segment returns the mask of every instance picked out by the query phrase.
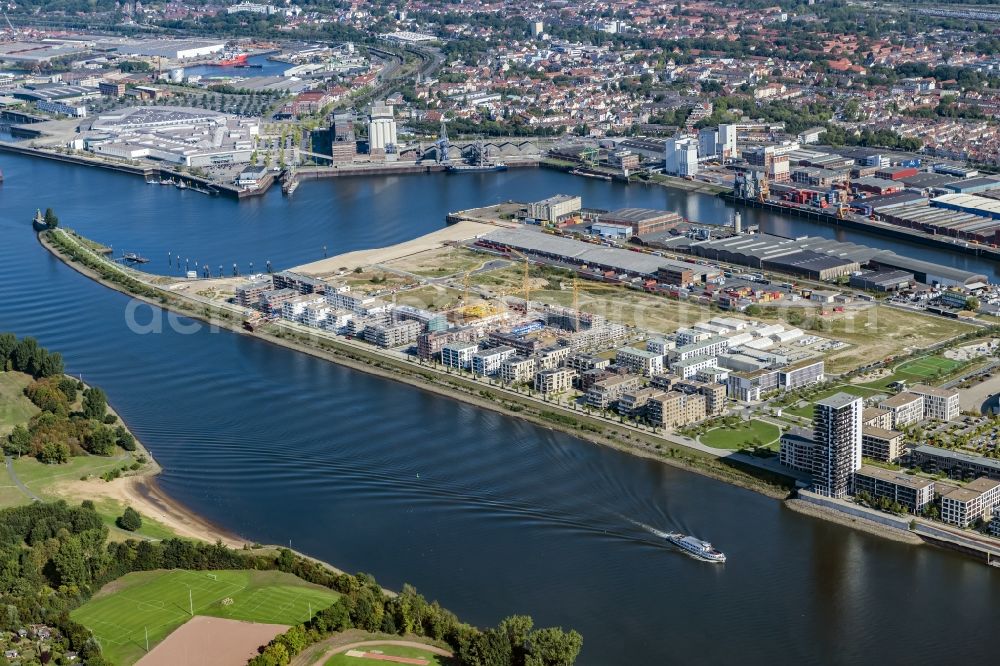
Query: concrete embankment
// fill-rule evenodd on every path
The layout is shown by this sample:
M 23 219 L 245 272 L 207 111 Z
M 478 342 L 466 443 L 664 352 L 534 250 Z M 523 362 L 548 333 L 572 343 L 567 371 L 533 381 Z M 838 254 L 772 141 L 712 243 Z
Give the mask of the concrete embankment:
M 820 496 L 800 489 L 796 498 L 786 500 L 785 505 L 794 511 L 833 522 L 885 538 L 918 546 L 924 542 L 920 537 L 909 531 L 909 521 L 905 518 L 870 509 L 848 502 Z
M 152 179 L 171 179 L 176 183 L 181 183 L 188 188 L 212 194 L 221 194 L 239 199 L 264 195 L 274 182 L 274 176 L 269 174 L 256 190 L 247 190 L 231 184 L 218 182 L 191 174 L 153 166 L 140 166 L 115 162 L 111 162 L 79 155 L 55 152 L 9 142 L 0 141 L 0 151 L 45 159 L 72 164 L 98 168 L 142 177 L 147 180 Z

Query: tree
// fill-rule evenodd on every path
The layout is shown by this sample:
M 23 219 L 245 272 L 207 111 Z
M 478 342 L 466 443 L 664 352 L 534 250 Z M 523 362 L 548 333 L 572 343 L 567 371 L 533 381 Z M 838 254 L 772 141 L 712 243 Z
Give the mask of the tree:
M 134 437 L 125 427 L 120 425 L 116 429 L 115 433 L 117 440 L 117 445 L 126 451 L 136 451 L 136 442 Z
M 121 529 L 133 532 L 141 528 L 142 522 L 140 514 L 131 507 L 129 505 L 121 516 L 116 519 L 116 525 Z
M 979 310 L 981 303 L 979 299 L 975 296 L 971 296 L 966 299 L 965 304 L 965 309 L 969 310 L 974 312 Z
M 47 228 L 52 229 L 58 227 L 59 221 L 52 208 L 47 208 L 44 216 L 44 220 Z
M 90 433 L 85 436 L 84 441 L 85 447 L 90 454 L 101 456 L 111 456 L 114 452 L 116 441 L 116 435 L 114 430 L 107 426 L 99 423 Z
M 572 666 L 582 647 L 582 636 L 576 631 L 565 632 L 559 628 L 544 628 L 533 632 L 529 636 L 527 654 L 525 662 L 526 666 Z
M 39 461 L 46 464 L 60 464 L 69 462 L 70 452 L 68 445 L 62 442 L 46 442 L 41 448 L 38 455 Z
M 4 448 L 6 453 L 19 456 L 28 453 L 31 447 L 31 437 L 29 431 L 22 425 L 16 425 L 8 436 L 6 445 Z
M 2 371 L 6 368 L 7 362 L 10 358 L 17 344 L 17 340 L 15 335 L 11 333 L 2 333 L 0 336 L 0 371 Z
M 86 418 L 99 421 L 103 421 L 107 407 L 107 401 L 105 393 L 100 388 L 89 388 L 84 391 L 83 398 L 83 414 Z

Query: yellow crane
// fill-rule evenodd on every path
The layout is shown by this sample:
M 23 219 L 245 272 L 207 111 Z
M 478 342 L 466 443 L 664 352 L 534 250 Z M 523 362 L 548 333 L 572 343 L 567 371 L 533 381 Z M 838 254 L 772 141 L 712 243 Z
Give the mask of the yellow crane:
M 525 254 L 513 248 L 508 248 L 510 253 L 522 259 L 523 259 L 523 268 L 522 289 L 524 294 L 525 312 L 527 314 L 530 297 L 531 288 L 529 270 L 530 272 L 530 260 Z
M 580 331 L 580 316 L 579 291 L 582 289 L 586 291 L 598 291 L 607 292 L 608 285 L 598 283 L 590 284 L 581 284 L 578 277 L 574 275 L 573 282 L 573 301 L 572 306 L 574 311 L 575 323 L 574 329 Z

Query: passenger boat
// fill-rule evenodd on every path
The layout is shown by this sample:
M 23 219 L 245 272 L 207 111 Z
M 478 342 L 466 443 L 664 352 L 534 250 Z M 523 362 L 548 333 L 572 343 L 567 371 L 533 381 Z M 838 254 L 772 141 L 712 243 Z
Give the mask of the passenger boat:
M 665 536 L 666 540 L 692 555 L 701 559 L 712 562 L 723 563 L 727 560 L 725 554 L 713 547 L 711 543 L 699 539 L 693 536 L 676 533 L 670 533 Z

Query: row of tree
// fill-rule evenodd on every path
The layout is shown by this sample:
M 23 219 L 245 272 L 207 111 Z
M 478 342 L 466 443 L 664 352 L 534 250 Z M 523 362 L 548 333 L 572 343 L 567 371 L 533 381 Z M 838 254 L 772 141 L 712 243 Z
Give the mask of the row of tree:
M 26 337 L 19 340 L 13 333 L 0 333 L 0 369 L 8 371 L 16 371 L 28 374 L 35 378 L 61 376 L 64 371 L 63 361 L 60 353 L 52 353 L 40 346 L 37 340 L 31 337 Z

